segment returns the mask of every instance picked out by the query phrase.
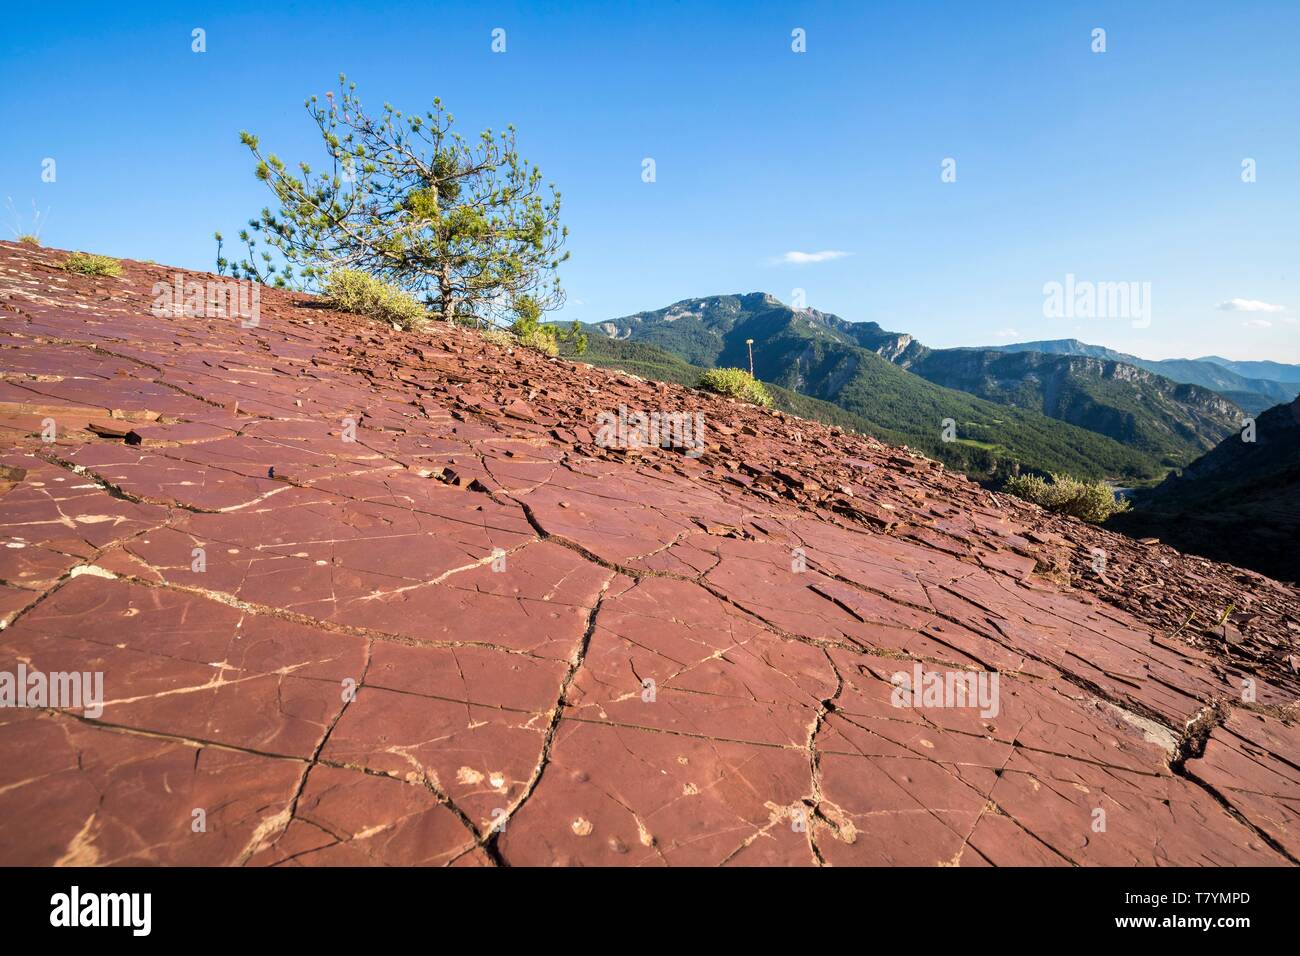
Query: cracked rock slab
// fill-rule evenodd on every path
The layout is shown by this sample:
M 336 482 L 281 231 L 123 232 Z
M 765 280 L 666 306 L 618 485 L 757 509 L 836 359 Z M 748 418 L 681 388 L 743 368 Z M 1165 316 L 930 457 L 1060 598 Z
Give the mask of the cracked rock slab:
M 644 865 L 814 866 L 835 865 L 1295 865 L 1300 858 L 1300 677 L 1295 670 L 1300 601 L 1289 585 L 1116 535 L 990 492 L 904 448 L 716 397 L 484 341 L 474 330 L 437 324 L 405 334 L 276 289 L 261 290 L 261 323 L 151 315 L 152 286 L 173 270 L 129 261 L 117 279 L 65 275 L 58 251 L 0 242 L 0 716 L 0 865 Z M 620 407 L 704 416 L 703 451 L 609 448 L 596 440 L 601 414 Z M 102 675 L 102 700 L 18 702 L 3 681 L 19 673 Z M 1214 640 L 1209 624 L 1235 607 L 1233 641 Z M 899 697 L 907 680 L 941 692 Z M 1107 575 L 1091 571 L 1094 550 L 1107 552 Z M 943 697 L 960 684 L 976 698 Z

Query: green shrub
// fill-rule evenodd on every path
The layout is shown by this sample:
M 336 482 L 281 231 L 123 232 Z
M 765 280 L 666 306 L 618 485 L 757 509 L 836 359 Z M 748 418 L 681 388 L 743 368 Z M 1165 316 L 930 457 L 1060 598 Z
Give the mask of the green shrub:
M 1112 516 L 1128 510 L 1130 503 L 1127 499 L 1117 499 L 1111 489 L 1101 482 L 1084 482 L 1062 474 L 1052 474 L 1050 482 L 1036 475 L 1019 475 L 1008 479 L 1002 490 L 1021 498 L 1035 503 L 1051 511 L 1071 516 L 1093 523 L 1100 523 Z
M 79 252 L 74 252 L 69 255 L 63 264 L 65 270 L 73 273 L 92 276 L 108 276 L 113 277 L 120 276 L 122 271 L 120 263 L 116 260 L 110 257 Z
M 30 234 L 25 234 L 18 236 L 16 241 L 21 244 L 40 247 L 40 243 L 39 239 L 36 235 Z
M 337 309 L 362 315 L 394 324 L 405 330 L 416 329 L 427 317 L 427 310 L 409 294 L 386 282 L 362 271 L 349 269 L 337 269 L 330 273 L 325 286 L 325 295 L 331 305 Z
M 555 327 L 550 325 L 542 325 L 527 331 L 519 336 L 519 342 L 524 346 L 538 351 L 550 356 L 557 356 L 559 352 L 559 342 Z
M 764 407 L 771 407 L 773 400 L 763 383 L 744 370 L 736 368 L 709 369 L 701 378 L 700 388 Z

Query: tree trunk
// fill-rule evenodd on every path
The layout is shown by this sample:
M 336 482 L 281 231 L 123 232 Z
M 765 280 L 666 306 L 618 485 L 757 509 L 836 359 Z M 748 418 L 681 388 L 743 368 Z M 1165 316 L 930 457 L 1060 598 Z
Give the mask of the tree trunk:
M 445 268 L 439 278 L 442 311 L 442 319 L 449 323 L 454 321 L 457 300 L 451 285 L 449 269 Z

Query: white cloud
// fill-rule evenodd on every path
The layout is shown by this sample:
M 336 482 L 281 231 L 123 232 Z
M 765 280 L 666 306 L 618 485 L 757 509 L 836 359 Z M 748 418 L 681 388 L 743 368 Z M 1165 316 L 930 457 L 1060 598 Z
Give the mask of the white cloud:
M 801 265 L 826 261 L 842 258 L 851 254 L 840 250 L 824 250 L 816 252 L 788 251 L 782 255 L 779 261 L 786 264 Z
M 1220 311 L 1241 312 L 1255 312 L 1274 313 L 1286 311 L 1284 306 L 1251 299 L 1233 298 L 1220 303 L 1216 308 Z
M 1242 322 L 1243 327 L 1252 328 L 1268 328 L 1273 325 L 1270 321 L 1263 319 L 1251 319 Z
M 1019 334 L 1018 330 L 1011 328 L 1004 328 L 995 332 L 995 336 L 999 338 L 1013 338 L 1018 336 Z

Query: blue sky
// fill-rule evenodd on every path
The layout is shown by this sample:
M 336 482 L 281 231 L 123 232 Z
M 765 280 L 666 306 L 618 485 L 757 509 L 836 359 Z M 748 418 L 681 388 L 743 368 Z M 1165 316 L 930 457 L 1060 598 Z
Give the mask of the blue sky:
M 1300 3 L 679 3 L 645 3 L 240 3 L 7 5 L 0 34 L 0 192 L 30 226 L 33 202 L 48 215 L 45 244 L 211 269 L 214 228 L 231 234 L 270 199 L 236 134 L 245 127 L 286 160 L 317 159 L 321 151 L 301 102 L 347 73 L 368 105 L 418 109 L 441 95 L 465 134 L 515 123 L 524 154 L 561 188 L 572 257 L 560 273 L 571 300 L 561 316 L 593 322 L 695 296 L 763 290 L 788 301 L 801 288 L 810 306 L 913 334 L 931 346 L 971 345 L 1072 336 L 1154 358 L 1208 354 L 1300 362 Z M 1150 282 L 1151 321 L 1043 317 L 1044 283 L 1080 280 Z M 789 252 L 844 254 L 798 265 L 780 261 Z M 194 27 L 206 29 L 207 53 L 190 51 Z M 491 30 L 506 29 L 506 53 L 491 52 Z M 956 159 L 957 182 L 940 182 L 943 159 Z M 791 51 L 791 30 L 806 30 L 807 53 Z M 40 181 L 45 157 L 57 160 L 56 182 Z M 1257 182 L 1240 180 L 1244 158 L 1256 160 Z M 1106 29 L 1106 53 L 1093 53 L 1091 32 Z M 656 160 L 656 182 L 641 181 L 645 157 Z

